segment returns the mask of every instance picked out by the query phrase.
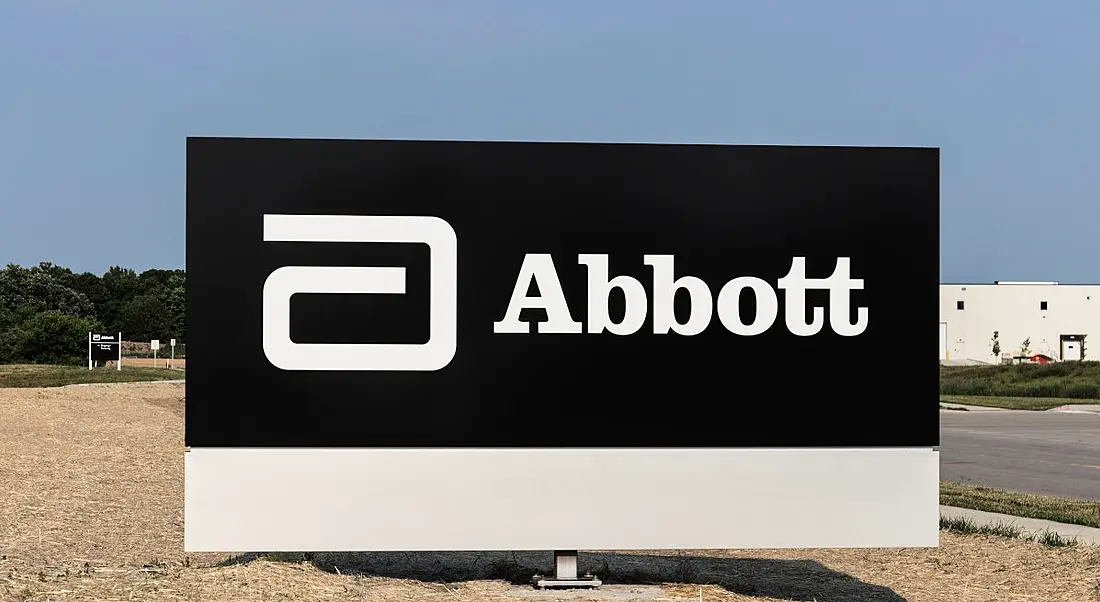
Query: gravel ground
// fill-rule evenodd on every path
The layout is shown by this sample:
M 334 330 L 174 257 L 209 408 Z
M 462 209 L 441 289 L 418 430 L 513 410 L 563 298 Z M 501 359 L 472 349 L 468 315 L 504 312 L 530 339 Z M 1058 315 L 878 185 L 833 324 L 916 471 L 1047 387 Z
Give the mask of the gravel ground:
M 1084 602 L 1100 599 L 1100 552 L 1093 548 L 1049 548 L 1030 542 L 943 533 L 941 548 L 928 550 L 851 550 L 582 553 L 582 569 L 596 569 L 611 583 L 635 584 L 635 589 L 612 589 L 602 594 L 536 594 L 516 584 L 535 570 L 549 571 L 550 555 L 522 553 L 480 554 L 321 554 L 272 558 L 185 555 L 182 551 L 183 425 L 184 403 L 181 383 L 99 385 L 48 389 L 0 389 L 0 599 L 44 601 L 79 600 L 460 600 L 605 599 L 614 592 L 615 599 L 773 601 L 784 600 L 916 602 Z

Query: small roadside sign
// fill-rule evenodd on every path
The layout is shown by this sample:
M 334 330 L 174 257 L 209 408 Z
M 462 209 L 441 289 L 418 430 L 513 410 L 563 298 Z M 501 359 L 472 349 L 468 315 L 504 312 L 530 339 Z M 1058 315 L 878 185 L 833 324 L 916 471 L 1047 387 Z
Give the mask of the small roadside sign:
M 105 363 L 112 361 L 116 361 L 116 368 L 120 371 L 122 362 L 121 343 L 122 337 L 121 333 L 97 333 L 89 332 L 88 337 L 88 366 L 90 371 L 99 362 Z

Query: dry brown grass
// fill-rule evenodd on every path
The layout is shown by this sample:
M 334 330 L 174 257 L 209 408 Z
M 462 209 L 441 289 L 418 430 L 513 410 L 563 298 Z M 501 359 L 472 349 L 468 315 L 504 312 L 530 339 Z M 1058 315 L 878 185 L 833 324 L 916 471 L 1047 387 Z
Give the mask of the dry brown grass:
M 320 554 L 280 561 L 182 553 L 183 413 L 182 385 L 161 383 L 0 390 L 0 600 L 396 600 L 532 600 L 532 592 L 509 582 L 549 568 L 549 554 Z M 1094 548 L 1047 548 L 1031 542 L 943 533 L 941 548 L 928 550 L 853 550 L 582 553 L 582 568 L 596 569 L 612 583 L 660 583 L 664 600 L 786 600 L 914 602 L 1084 602 L 1099 599 L 1100 555 Z M 562 599 L 598 599 L 606 594 L 558 595 Z

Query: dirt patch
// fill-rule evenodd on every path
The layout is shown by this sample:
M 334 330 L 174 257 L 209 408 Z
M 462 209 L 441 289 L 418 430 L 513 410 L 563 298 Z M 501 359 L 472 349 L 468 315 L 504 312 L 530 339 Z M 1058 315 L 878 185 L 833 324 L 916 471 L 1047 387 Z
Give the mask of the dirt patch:
M 551 594 L 536 596 L 517 585 L 536 571 L 549 572 L 550 554 L 517 553 L 389 554 L 318 554 L 272 559 L 250 556 L 186 555 L 182 552 L 183 422 L 183 384 L 103 384 L 49 389 L 0 389 L 0 599 L 29 600 L 486 600 L 554 599 Z M 943 533 L 941 548 L 928 550 L 865 550 L 617 552 L 582 553 L 582 569 L 595 570 L 610 583 L 660 584 L 663 600 L 788 600 L 1013 602 L 1083 602 L 1100 599 L 1100 552 L 1093 548 L 1047 548 L 1035 543 Z M 569 598 L 600 599 L 598 594 Z
M 150 367 L 169 368 L 182 370 L 186 369 L 186 358 L 180 358 L 172 359 L 163 357 L 153 358 L 125 357 L 124 355 L 123 360 L 123 370 L 127 367 Z M 114 366 L 114 361 L 109 364 Z
M 0 436 L 6 456 L 0 467 L 0 516 L 11 519 L 0 523 L 0 552 L 25 567 L 72 566 L 138 566 L 166 559 L 179 560 L 182 546 L 183 418 L 169 409 L 151 404 L 149 399 L 168 406 L 173 398 L 182 406 L 183 384 L 100 384 L 46 389 L 0 389 Z
M 143 401 L 157 408 L 168 410 L 181 419 L 185 419 L 185 402 L 182 390 L 178 395 L 168 396 L 145 397 Z M 179 387 L 182 389 L 182 385 Z

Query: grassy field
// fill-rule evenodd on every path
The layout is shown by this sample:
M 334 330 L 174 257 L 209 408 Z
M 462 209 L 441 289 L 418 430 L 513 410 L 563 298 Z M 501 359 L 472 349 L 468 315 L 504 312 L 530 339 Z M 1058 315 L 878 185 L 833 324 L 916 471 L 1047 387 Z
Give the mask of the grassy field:
M 1026 397 L 996 397 L 949 395 L 940 395 L 940 401 L 967 405 L 1000 408 L 1018 410 L 1035 410 L 1040 411 L 1047 410 L 1067 404 L 1089 402 L 1085 400 L 1060 398 Z
M 1100 502 L 1062 499 L 1003 491 L 981 487 L 947 482 L 942 482 L 940 490 L 940 503 L 949 506 L 1006 514 L 1022 517 L 1049 520 L 1064 523 L 1100 528 Z
M 112 383 L 184 379 L 184 371 L 142 367 L 127 367 L 124 362 L 122 371 L 111 368 L 99 368 L 89 371 L 86 367 L 39 365 L 0 365 L 0 388 L 56 387 L 75 384 Z
M 1036 398 L 1082 400 L 1100 400 L 1100 361 L 1069 362 L 1041 365 L 952 366 L 940 366 L 940 394 L 954 396 L 974 396 L 994 398 Z
M 187 554 L 183 552 L 184 385 L 154 382 L 101 388 L 0 389 L 0 438 L 4 451 L 0 487 L 0 600 L 39 601 L 124 601 L 369 600 L 373 602 L 468 601 L 517 602 L 551 598 L 552 594 L 537 595 L 522 581 L 536 571 L 546 574 L 553 568 L 550 553 L 520 551 L 435 553 Z M 561 593 L 559 599 L 645 599 L 644 591 L 657 592 L 652 599 L 718 602 L 779 602 L 783 600 L 886 602 L 1042 602 L 1095 600 L 1100 572 L 1100 551 L 1085 545 L 1058 547 L 983 533 L 961 524 L 942 525 L 940 547 L 919 549 L 582 551 L 580 571 L 594 571 L 608 583 L 603 594 Z M 798 500 L 811 511 L 813 501 Z
M 958 366 L 940 366 L 940 401 L 970 405 L 1022 410 L 1046 410 L 1067 404 L 1100 403 L 1100 362 L 1071 362 L 1042 365 Z

